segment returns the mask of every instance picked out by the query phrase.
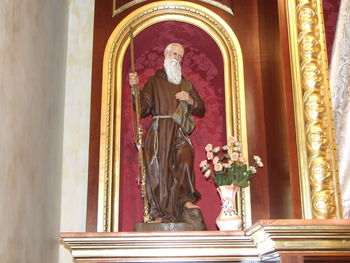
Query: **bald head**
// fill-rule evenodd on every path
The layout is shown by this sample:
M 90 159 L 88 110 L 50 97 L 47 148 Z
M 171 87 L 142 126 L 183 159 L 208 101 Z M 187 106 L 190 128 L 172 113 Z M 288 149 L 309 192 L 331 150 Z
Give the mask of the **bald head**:
M 184 49 L 182 45 L 178 43 L 170 43 L 166 48 L 164 52 L 165 59 L 166 58 L 171 58 L 175 59 L 179 62 L 181 63 L 182 60 L 184 55 Z
M 169 82 L 170 82 L 177 85 L 181 82 L 182 75 L 181 74 L 181 64 L 184 53 L 184 49 L 181 44 L 175 43 L 170 43 L 166 48 L 164 52 L 164 68 Z

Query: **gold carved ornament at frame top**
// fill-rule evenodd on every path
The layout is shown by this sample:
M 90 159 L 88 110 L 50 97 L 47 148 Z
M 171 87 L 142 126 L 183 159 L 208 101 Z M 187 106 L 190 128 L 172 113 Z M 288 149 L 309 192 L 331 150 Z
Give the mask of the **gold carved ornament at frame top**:
M 113 0 L 113 9 L 112 16 L 114 17 L 126 10 L 136 5 L 148 1 L 146 0 L 136 0 L 130 1 L 127 3 L 123 5 L 119 6 L 117 3 L 118 0 Z M 213 0 L 197 0 L 208 4 L 209 4 L 218 8 L 232 15 L 234 15 L 233 10 L 229 7 L 217 1 Z

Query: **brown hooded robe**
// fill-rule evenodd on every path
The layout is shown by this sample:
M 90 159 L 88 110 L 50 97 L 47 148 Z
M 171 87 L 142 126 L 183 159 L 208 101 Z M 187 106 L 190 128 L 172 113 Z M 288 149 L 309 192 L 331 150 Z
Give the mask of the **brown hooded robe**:
M 153 219 L 162 218 L 162 222 L 181 222 L 181 216 L 184 204 L 188 201 L 194 203 L 200 196 L 194 185 L 195 178 L 194 171 L 194 151 L 189 139 L 179 126 L 170 118 L 165 117 L 157 119 L 153 118 L 146 135 L 144 149 L 147 174 L 146 183 L 147 195 L 150 207 L 150 214 Z M 172 114 L 178 106 L 179 102 L 174 95 L 184 89 L 181 84 L 177 85 L 173 84 L 168 81 L 164 69 L 157 71 L 155 75 L 149 78 L 141 92 L 141 113 L 143 118 L 148 115 L 157 116 L 168 116 Z M 191 114 L 201 117 L 205 114 L 205 105 L 192 84 L 192 88 L 189 93 L 194 102 L 193 105 L 189 105 L 188 109 Z

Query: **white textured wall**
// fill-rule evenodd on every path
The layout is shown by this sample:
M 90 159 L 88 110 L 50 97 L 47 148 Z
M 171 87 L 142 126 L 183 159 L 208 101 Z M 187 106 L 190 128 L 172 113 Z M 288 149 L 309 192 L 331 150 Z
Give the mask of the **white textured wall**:
M 64 130 L 63 159 L 62 194 L 61 215 L 61 232 L 85 232 L 87 192 L 88 165 L 89 130 L 90 110 L 91 78 L 93 30 L 94 6 L 94 0 L 75 0 L 71 2 L 69 13 L 69 25 L 68 48 L 67 65 L 66 86 Z M 60 262 L 65 263 L 72 262 L 71 256 L 69 252 L 61 246 L 60 251 Z
M 60 205 L 62 162 L 63 119 L 67 41 L 68 1 L 60 0 L 1 0 L 0 7 L 0 163 L 0 224 L 1 228 L 0 249 L 0 262 L 9 263 L 17 263 L 21 262 L 32 263 L 53 263 L 58 262 L 58 241 L 60 217 Z

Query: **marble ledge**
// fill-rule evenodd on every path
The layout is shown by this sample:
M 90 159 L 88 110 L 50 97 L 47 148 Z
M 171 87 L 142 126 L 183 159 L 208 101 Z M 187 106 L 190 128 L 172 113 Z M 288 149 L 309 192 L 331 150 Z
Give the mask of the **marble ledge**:
M 70 250 L 76 262 L 177 262 L 184 261 L 189 262 L 208 261 L 213 262 L 268 261 L 278 261 L 284 255 L 296 255 L 321 256 L 344 257 L 348 258 L 350 263 L 350 220 L 298 220 L 292 219 L 280 220 L 261 220 L 244 231 L 194 231 L 172 232 L 128 232 L 94 233 L 90 232 L 82 233 L 61 233 L 61 243 Z

